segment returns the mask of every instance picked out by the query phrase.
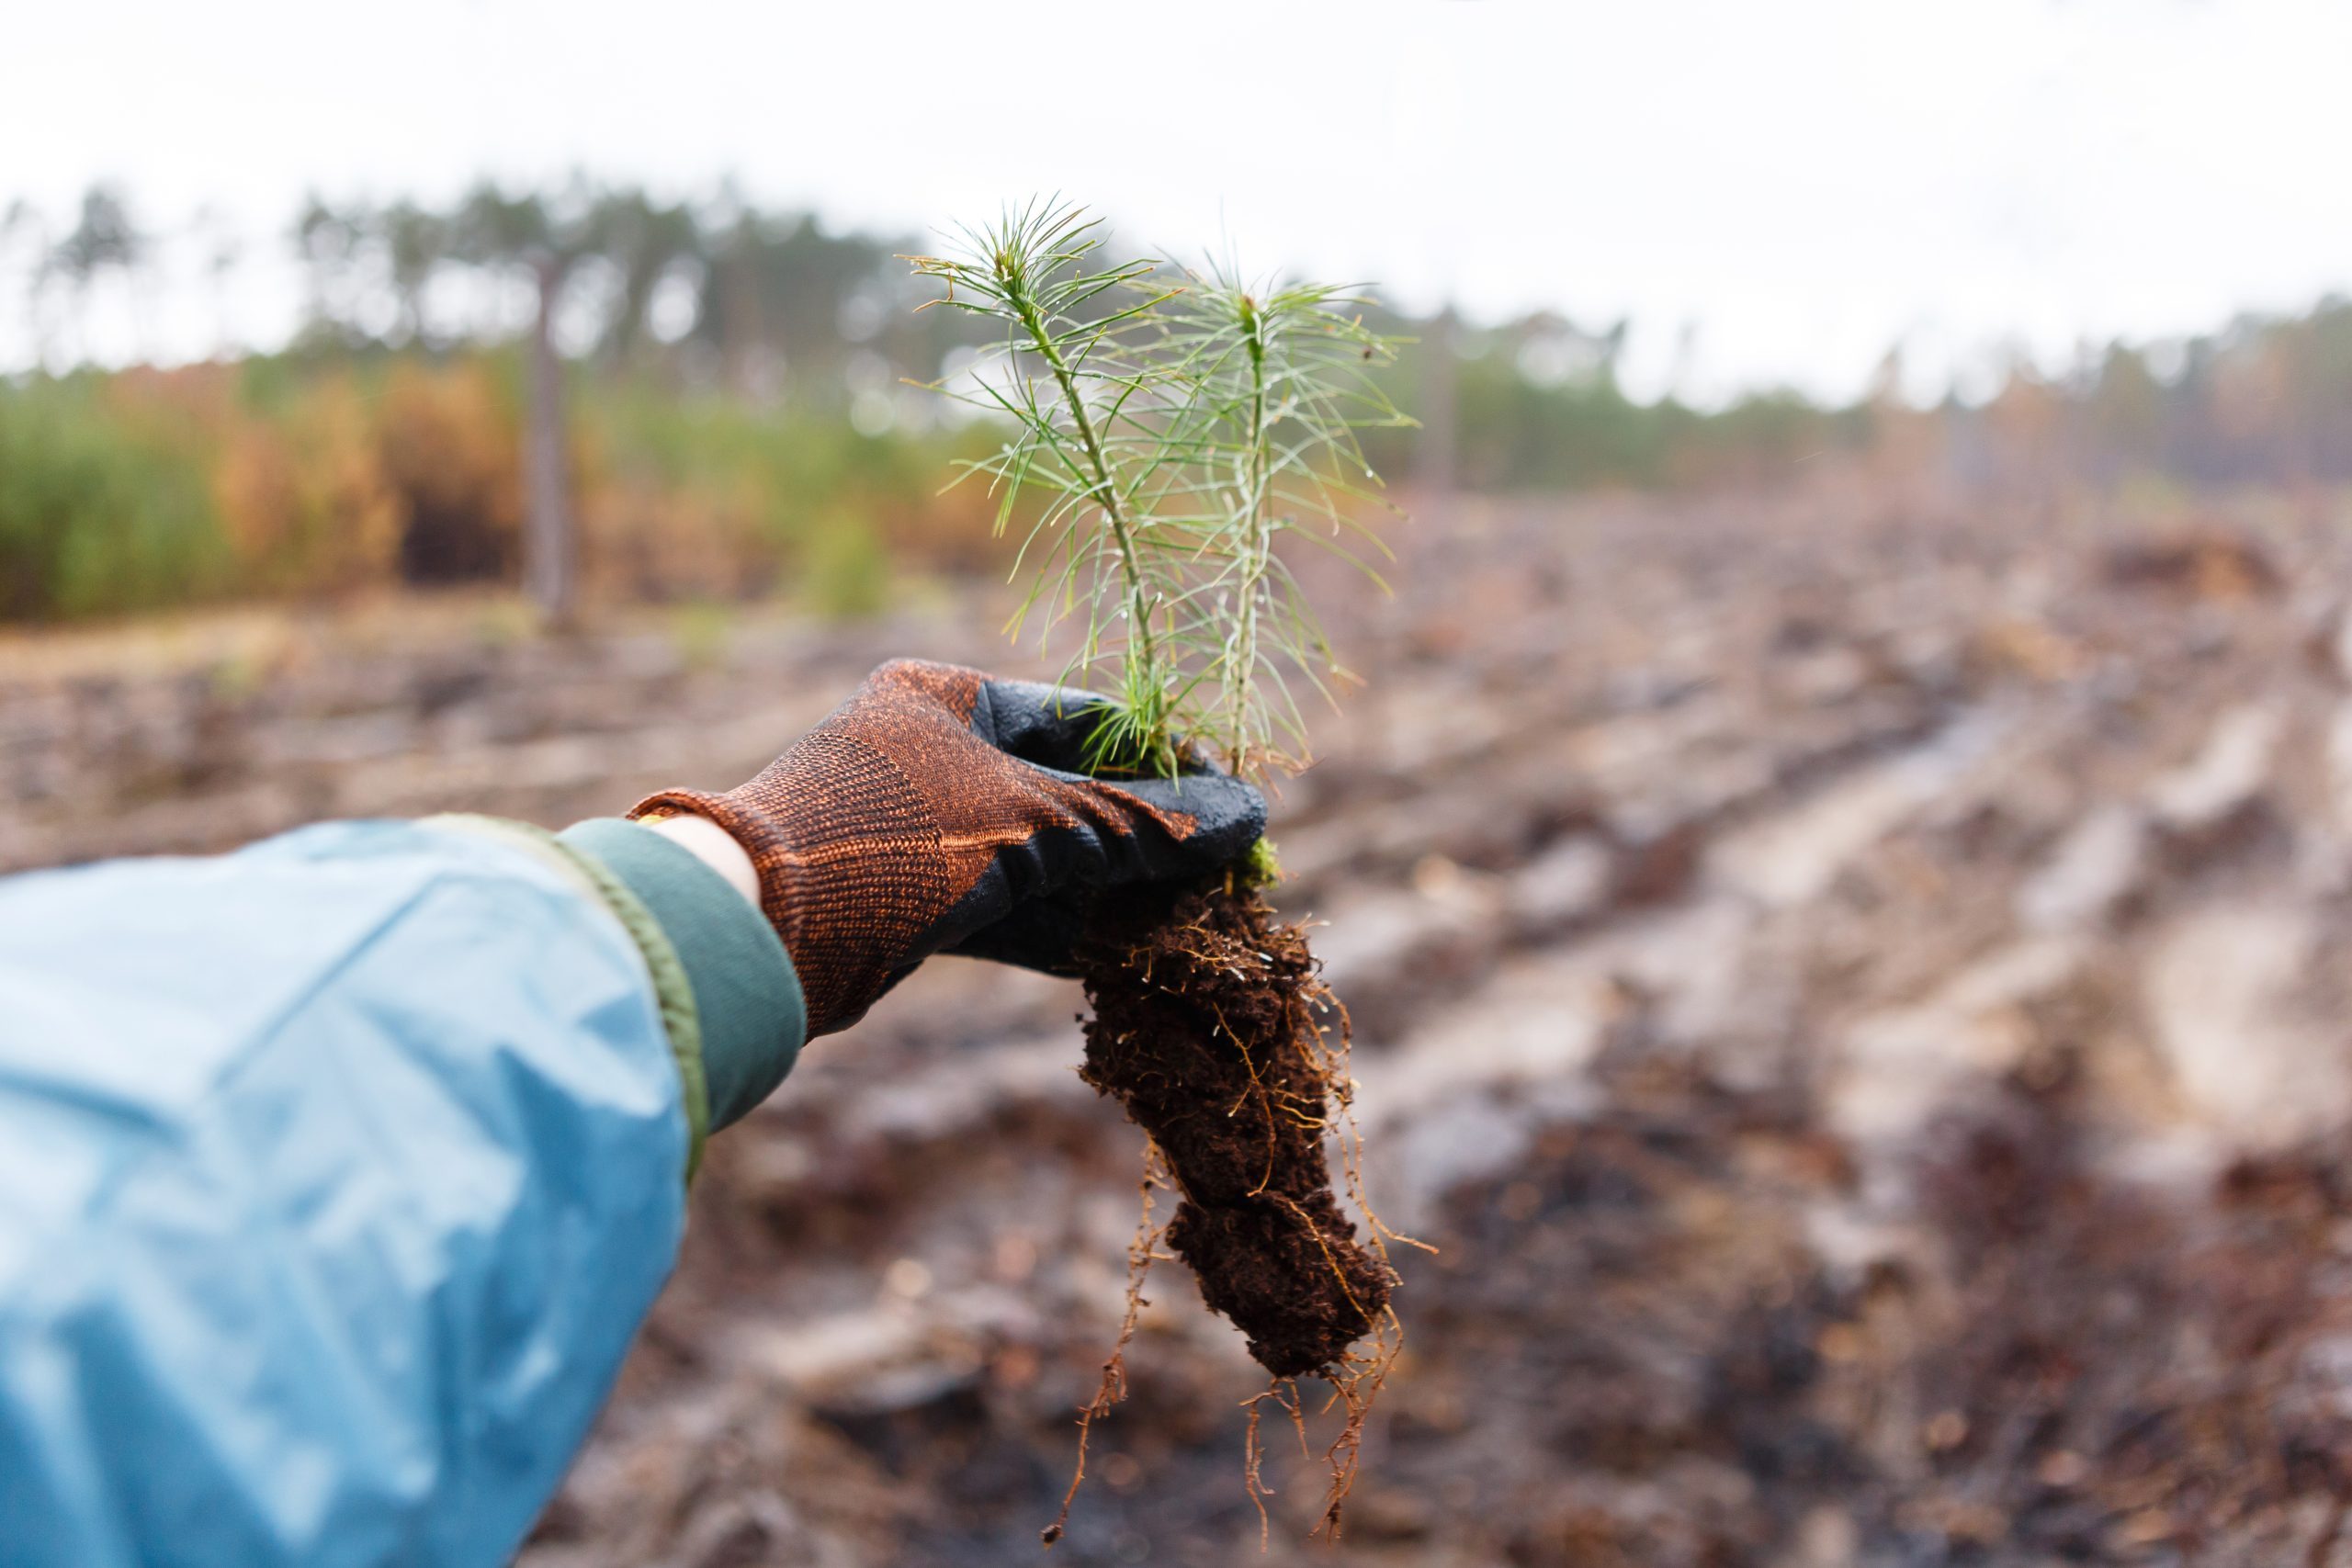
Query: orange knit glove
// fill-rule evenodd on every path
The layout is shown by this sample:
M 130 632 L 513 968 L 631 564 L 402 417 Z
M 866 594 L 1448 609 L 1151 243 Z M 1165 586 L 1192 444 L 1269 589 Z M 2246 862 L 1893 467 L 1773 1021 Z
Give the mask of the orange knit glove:
M 695 813 L 714 820 L 742 843 L 759 874 L 763 908 L 789 952 L 806 998 L 811 1036 L 848 1027 L 886 990 L 933 953 L 954 950 L 1055 973 L 1070 973 L 1070 949 L 1092 892 L 1125 883 L 1204 876 L 1240 856 L 1263 830 L 1265 802 L 1248 784 L 1213 772 L 1104 784 L 1076 772 L 1102 699 L 1082 692 L 992 678 L 973 669 L 902 660 L 877 668 L 848 700 L 754 779 L 724 794 L 672 788 L 640 802 L 633 818 Z

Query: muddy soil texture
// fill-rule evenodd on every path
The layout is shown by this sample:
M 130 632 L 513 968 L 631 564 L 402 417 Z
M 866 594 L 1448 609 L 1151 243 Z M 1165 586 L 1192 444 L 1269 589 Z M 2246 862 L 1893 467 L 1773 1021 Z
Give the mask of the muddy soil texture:
M 1216 878 L 1172 898 L 1149 892 L 1099 904 L 1082 959 L 1091 1015 L 1085 1024 L 1084 1080 L 1117 1101 L 1158 1147 L 1181 1196 L 1163 1239 L 1193 1271 L 1206 1304 L 1245 1332 L 1250 1355 L 1275 1378 L 1300 1378 L 1333 1367 L 1380 1319 L 1396 1279 L 1391 1268 L 1361 1242 L 1335 1197 L 1328 1145 L 1344 1138 L 1346 1018 L 1321 981 L 1303 931 L 1276 921 L 1261 898 Z
M 1524 1565 L 2352 1564 L 2352 516 L 2322 492 L 2139 509 L 1940 497 L 1446 506 L 1414 524 L 1393 603 L 1342 604 L 1330 618 L 1368 685 L 1320 735 L 1326 754 L 1276 802 L 1283 917 L 1303 920 L 1351 1012 L 1368 1187 L 1385 1220 L 1441 1248 L 1408 1258 L 1396 1297 L 1408 1344 L 1372 1420 L 1343 1541 L 1308 1548 L 1323 1472 L 1294 1442 L 1272 1444 L 1270 1551 L 1239 1478 L 1246 1399 L 1266 1383 L 1244 1337 L 1163 1265 L 1057 1556 L 1064 1563 Z M 1031 1563 L 1071 1472 L 1073 1421 L 1120 1322 L 1136 1211 L 1136 1129 L 1082 1081 L 1077 987 L 943 960 L 896 990 L 856 1032 L 814 1043 L 782 1095 L 711 1146 L 680 1263 L 588 1448 L 521 1557 L 532 1568 Z M 978 590 L 966 602 L 844 631 L 743 615 L 718 649 L 647 617 L 559 644 L 503 636 L 470 610 L 85 635 L 0 646 L 0 863 L 48 864 L 119 850 L 204 850 L 319 816 L 474 808 L 565 821 L 680 777 L 721 785 L 747 775 L 882 656 L 975 657 L 998 616 Z

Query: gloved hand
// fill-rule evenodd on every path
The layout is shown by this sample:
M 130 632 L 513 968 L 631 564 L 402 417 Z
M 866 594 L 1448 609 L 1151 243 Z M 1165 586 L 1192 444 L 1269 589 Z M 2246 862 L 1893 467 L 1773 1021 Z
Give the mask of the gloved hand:
M 1088 894 L 1122 884 L 1205 875 L 1238 857 L 1263 830 L 1265 801 L 1250 784 L 1213 772 L 1104 784 L 1078 773 L 1099 697 L 1039 683 L 994 680 L 978 670 L 902 660 L 875 670 L 852 697 L 754 779 L 722 795 L 678 788 L 650 795 L 629 814 L 639 820 L 689 812 L 713 819 L 745 847 L 759 875 L 762 907 L 786 945 L 805 992 L 810 1035 L 842 1030 L 927 955 L 950 950 L 1066 975 Z

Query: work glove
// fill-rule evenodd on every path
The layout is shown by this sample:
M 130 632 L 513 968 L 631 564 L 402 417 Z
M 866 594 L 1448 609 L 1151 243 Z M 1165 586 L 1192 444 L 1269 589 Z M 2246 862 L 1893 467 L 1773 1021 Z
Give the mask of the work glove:
M 1067 976 L 1091 897 L 1106 887 L 1203 876 L 1238 859 L 1263 831 L 1265 801 L 1250 784 L 1197 765 L 1175 777 L 1099 782 L 1079 772 L 1103 700 L 1091 694 L 923 661 L 897 660 L 877 668 L 847 701 L 752 781 L 722 794 L 673 788 L 646 798 L 629 814 L 639 820 L 691 812 L 712 819 L 745 847 L 759 875 L 763 908 L 784 942 L 803 987 L 810 1036 L 853 1024 L 881 994 L 933 953 L 957 952 Z

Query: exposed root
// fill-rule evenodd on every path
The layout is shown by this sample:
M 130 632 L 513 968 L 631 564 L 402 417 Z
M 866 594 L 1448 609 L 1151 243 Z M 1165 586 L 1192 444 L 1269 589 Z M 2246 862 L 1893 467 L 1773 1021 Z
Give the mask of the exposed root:
M 1374 1403 L 1404 1349 L 1404 1327 L 1394 1309 L 1384 1298 L 1374 1335 L 1322 1374 L 1347 1415 L 1341 1431 L 1323 1456 L 1330 1475 L 1321 1516 L 1310 1536 L 1335 1541 L 1341 1536 L 1343 1505 L 1353 1488 L 1360 1468 L 1363 1430 Z M 1369 1242 L 1385 1268 L 1389 1267 L 1388 1241 L 1393 1240 L 1435 1256 L 1437 1247 L 1387 1227 L 1369 1200 L 1363 1179 L 1363 1135 L 1353 1110 L 1354 1083 L 1351 1074 L 1351 1026 L 1343 1003 L 1325 987 L 1317 1000 L 1320 1011 L 1336 1017 L 1336 1027 L 1317 1021 L 1315 1037 L 1327 1079 L 1332 1086 L 1332 1134 L 1340 1150 L 1343 1191 L 1353 1208 L 1364 1217 Z M 1305 1426 L 1293 1400 L 1303 1449 L 1306 1446 Z
M 1323 1456 L 1330 1476 L 1320 1517 L 1310 1536 L 1336 1541 L 1341 1534 L 1343 1506 L 1355 1483 L 1361 1464 L 1363 1429 L 1376 1398 L 1403 1348 L 1403 1328 L 1393 1309 L 1384 1309 L 1382 1323 L 1369 1348 L 1352 1350 L 1340 1368 L 1323 1374 L 1333 1393 L 1326 1410 L 1336 1404 L 1345 1409 L 1345 1418 L 1340 1431 Z
M 1136 1332 L 1141 1310 L 1148 1303 L 1142 1291 L 1153 1262 L 1161 1255 L 1155 1249 L 1164 1228 L 1154 1224 L 1155 1191 L 1168 1184 L 1166 1164 L 1157 1145 L 1147 1139 L 1142 1177 L 1139 1181 L 1140 1212 L 1136 1232 L 1128 1247 L 1125 1300 L 1121 1325 L 1113 1348 L 1102 1366 L 1100 1382 L 1093 1396 L 1078 1413 L 1079 1439 L 1074 1473 L 1055 1520 L 1041 1531 L 1041 1541 L 1049 1548 L 1064 1536 L 1069 1510 L 1085 1479 L 1087 1453 L 1092 1423 L 1125 1400 L 1127 1388 L 1125 1353 Z
M 1270 1517 L 1264 1500 L 1275 1495 L 1275 1489 L 1263 1477 L 1264 1452 L 1261 1432 L 1262 1406 L 1271 1400 L 1290 1417 L 1298 1434 L 1303 1455 L 1311 1461 L 1303 1414 L 1296 1395 L 1295 1380 L 1276 1379 L 1264 1391 L 1242 1403 L 1247 1415 L 1244 1451 L 1244 1490 L 1260 1517 L 1261 1552 L 1270 1545 Z
M 1387 1242 L 1428 1247 L 1385 1226 L 1363 1192 L 1361 1133 L 1354 1119 L 1348 1013 L 1320 979 L 1300 926 L 1278 925 L 1256 892 L 1215 882 L 1148 903 L 1125 900 L 1097 910 L 1094 937 L 1081 957 L 1093 1015 L 1087 1024 L 1086 1080 L 1118 1100 L 1147 1133 L 1181 1203 L 1160 1236 L 1193 1268 L 1206 1303 L 1249 1334 L 1250 1353 L 1272 1374 L 1269 1389 L 1247 1402 L 1244 1488 L 1267 1525 L 1261 1420 L 1268 1401 L 1289 1415 L 1311 1460 L 1298 1380 L 1319 1377 L 1331 1390 L 1324 1409 L 1346 1412 L 1341 1431 L 1321 1456 L 1331 1477 L 1316 1535 L 1335 1538 L 1360 1465 L 1363 1427 L 1374 1400 L 1402 1348 L 1401 1327 L 1388 1300 L 1396 1283 Z M 1327 1142 L 1337 1142 L 1340 1192 L 1366 1224 L 1362 1237 L 1335 1194 Z
M 1388 1310 L 1369 1348 L 1352 1349 L 1340 1365 L 1320 1375 L 1331 1392 L 1319 1415 L 1337 1407 L 1346 1412 L 1341 1430 L 1320 1456 L 1329 1476 L 1322 1511 L 1308 1538 L 1337 1541 L 1341 1534 L 1343 1509 L 1360 1472 L 1363 1430 L 1377 1394 L 1402 1350 L 1402 1323 Z M 1242 1403 L 1247 1414 L 1244 1451 L 1244 1487 L 1261 1519 L 1261 1551 L 1269 1544 L 1270 1518 L 1265 1501 L 1276 1492 L 1264 1477 L 1265 1452 L 1261 1429 L 1263 1408 L 1269 1402 L 1289 1417 L 1299 1440 L 1302 1456 L 1309 1464 L 1316 1463 L 1297 1379 L 1274 1379 L 1266 1390 Z
M 1261 898 L 1212 883 L 1183 891 L 1157 890 L 1110 900 L 1096 910 L 1093 936 L 1080 955 L 1093 1011 L 1083 1077 L 1115 1098 L 1159 1145 L 1182 1200 L 1165 1234 L 1168 1247 L 1193 1269 L 1206 1303 L 1249 1334 L 1251 1353 L 1278 1379 L 1315 1375 L 1340 1362 L 1351 1344 L 1375 1328 L 1395 1280 L 1376 1235 L 1368 1248 L 1337 1201 L 1326 1144 L 1353 1098 L 1346 1069 L 1346 1017 L 1321 982 L 1300 928 L 1277 924 Z

